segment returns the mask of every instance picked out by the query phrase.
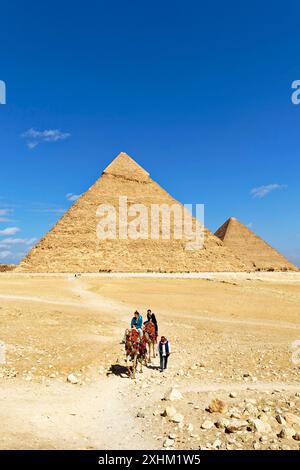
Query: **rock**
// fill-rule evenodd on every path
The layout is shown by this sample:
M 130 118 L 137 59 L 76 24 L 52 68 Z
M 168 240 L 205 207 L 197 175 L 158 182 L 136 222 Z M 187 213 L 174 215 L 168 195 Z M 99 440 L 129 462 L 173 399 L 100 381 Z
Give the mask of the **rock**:
M 208 430 L 212 428 L 213 428 L 214 424 L 213 422 L 209 420 L 206 420 L 202 423 L 201 428 L 207 430 Z
M 234 407 L 229 410 L 230 412 L 230 417 L 236 419 L 241 419 L 241 415 L 239 414 L 241 414 L 238 408 Z
M 163 446 L 164 447 L 172 447 L 174 444 L 174 440 L 169 438 L 168 438 L 164 441 Z
M 72 373 L 68 375 L 67 380 L 69 383 L 73 384 L 77 384 L 79 383 L 79 379 L 78 378 L 75 374 Z
M 208 408 L 208 411 L 212 413 L 215 412 L 222 413 L 222 414 L 226 413 L 228 409 L 227 405 L 224 401 L 217 399 L 213 399 Z
M 168 437 L 173 440 L 177 439 L 176 438 L 176 434 L 172 433 L 170 433 Z
M 245 408 L 245 410 L 248 414 L 252 416 L 256 416 L 258 412 L 257 408 L 252 404 L 250 403 L 248 403 Z
M 222 443 L 220 439 L 216 439 L 212 445 L 213 448 L 215 449 L 219 449 L 221 447 Z
M 253 428 L 256 431 L 263 434 L 264 433 L 268 433 L 272 432 L 272 429 L 270 425 L 266 422 L 258 418 L 254 419 L 250 419 L 249 422 L 250 424 Z
M 192 423 L 189 423 L 187 427 L 187 430 L 191 433 L 193 431 L 194 427 Z
M 296 432 L 298 433 L 294 434 L 293 439 L 297 441 L 300 441 L 300 433 Z
M 285 428 L 282 428 L 280 432 L 277 434 L 278 438 L 282 439 L 286 439 L 287 437 L 287 433 Z
M 176 388 L 172 388 L 168 390 L 164 397 L 164 400 L 174 401 L 182 399 L 183 397 L 180 391 Z
M 184 416 L 182 414 L 178 413 L 176 413 L 173 417 L 172 415 L 171 421 L 175 422 L 176 423 L 182 423 L 184 419 Z
M 291 439 L 295 435 L 295 431 L 292 429 L 288 427 L 283 427 L 277 435 L 279 438 L 284 439 Z
M 265 413 L 269 413 L 271 411 L 270 407 L 265 407 L 261 409 L 263 410 L 262 411 Z
M 173 417 L 176 413 L 177 412 L 175 408 L 176 407 L 174 407 L 170 405 L 171 406 L 167 406 L 162 414 L 162 416 L 169 417 Z
M 275 417 L 276 421 L 280 424 L 285 425 L 286 423 L 285 419 L 279 414 L 278 413 Z
M 237 393 L 235 392 L 230 392 L 229 397 L 232 398 L 236 398 L 237 397 Z
M 300 417 L 292 413 L 286 413 L 285 415 L 285 419 L 288 424 L 292 427 L 300 431 Z
M 225 418 L 221 418 L 219 419 L 215 422 L 215 426 L 219 429 L 223 429 L 229 424 L 230 420 Z
M 235 419 L 230 421 L 229 422 L 225 427 L 226 432 L 228 433 L 232 433 L 240 431 L 246 429 L 248 426 L 248 422 L 244 420 L 239 419 Z
M 145 415 L 143 411 L 141 410 L 139 410 L 136 416 L 139 418 L 145 418 Z

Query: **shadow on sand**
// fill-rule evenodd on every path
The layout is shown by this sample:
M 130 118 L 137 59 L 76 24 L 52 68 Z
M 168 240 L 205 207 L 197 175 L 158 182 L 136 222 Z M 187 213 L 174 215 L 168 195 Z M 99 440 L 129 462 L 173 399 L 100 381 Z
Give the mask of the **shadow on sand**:
M 119 364 L 112 364 L 109 370 L 108 374 L 110 375 L 110 374 L 123 378 L 128 378 L 128 372 L 127 367 Z M 151 370 L 160 370 L 160 367 L 152 364 L 153 363 L 148 363 L 146 367 Z M 139 372 L 139 370 L 136 371 Z
M 128 378 L 128 374 L 127 367 L 124 366 L 119 364 L 112 364 L 110 368 L 109 373 L 122 378 Z

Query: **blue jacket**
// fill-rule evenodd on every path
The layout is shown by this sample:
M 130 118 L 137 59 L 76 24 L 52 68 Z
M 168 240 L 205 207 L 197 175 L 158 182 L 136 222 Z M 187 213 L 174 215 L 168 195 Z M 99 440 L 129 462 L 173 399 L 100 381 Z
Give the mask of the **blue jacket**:
M 131 327 L 135 326 L 137 329 L 141 329 L 143 324 L 142 316 L 140 314 L 137 320 L 135 316 L 132 319 L 131 323 Z

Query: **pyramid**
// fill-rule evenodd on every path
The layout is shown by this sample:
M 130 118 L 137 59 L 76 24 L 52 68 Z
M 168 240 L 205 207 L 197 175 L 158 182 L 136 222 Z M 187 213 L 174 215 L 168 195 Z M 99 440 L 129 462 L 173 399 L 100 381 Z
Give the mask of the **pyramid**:
M 247 227 L 241 223 L 236 218 L 231 217 L 214 233 L 225 245 L 228 248 L 239 257 L 249 270 L 276 271 L 298 271 L 298 268 L 291 263 L 282 255 Z
M 185 240 L 179 240 L 172 237 L 168 240 L 160 239 L 122 239 L 118 237 L 114 239 L 99 239 L 96 234 L 99 218 L 96 213 L 100 204 L 109 204 L 115 207 L 118 212 L 119 196 L 126 196 L 128 200 L 128 205 L 135 203 L 142 204 L 149 208 L 151 204 L 180 204 L 150 178 L 149 174 L 129 156 L 125 153 L 120 153 L 104 171 L 96 183 L 87 190 L 61 218 L 57 223 L 37 244 L 21 262 L 16 271 L 29 272 L 186 272 L 215 271 L 241 271 L 246 269 L 243 263 L 216 237 L 205 228 L 205 240 L 203 249 L 193 251 L 187 250 Z

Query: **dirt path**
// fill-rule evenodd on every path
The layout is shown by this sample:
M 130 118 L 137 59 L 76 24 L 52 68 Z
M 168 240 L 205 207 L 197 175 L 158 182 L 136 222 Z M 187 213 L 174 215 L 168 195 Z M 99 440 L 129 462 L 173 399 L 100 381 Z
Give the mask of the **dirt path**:
M 0 431 L 0 448 L 31 449 L 43 448 L 68 449 L 138 449 L 155 448 L 157 442 L 144 436 L 136 420 L 136 404 L 135 397 L 128 395 L 130 379 L 112 375 L 107 378 L 99 377 L 96 382 L 83 386 L 61 382 L 54 379 L 48 384 L 43 384 L 16 379 L 1 384 L 0 395 L 0 417 L 2 425 Z M 0 298 L 7 300 L 24 302 L 25 301 L 89 309 L 100 313 L 104 311 L 110 312 L 113 316 L 128 313 L 128 309 L 118 302 L 103 297 L 90 291 L 85 283 L 79 279 L 69 278 L 70 284 L 70 293 L 78 295 L 78 301 L 56 300 L 33 296 L 0 294 Z M 115 344 L 119 343 L 118 331 L 112 330 L 112 334 Z
M 128 379 L 121 379 L 117 377 L 106 378 L 88 386 L 84 386 L 53 382 L 49 387 L 38 384 L 15 381 L 5 385 L 0 391 L 0 401 L 6 405 L 4 409 L 1 405 L 0 414 L 1 423 L 0 436 L 0 448 L 29 449 L 45 448 L 62 449 L 139 449 L 154 448 L 157 444 L 143 435 L 135 420 L 134 407 L 127 398 Z

